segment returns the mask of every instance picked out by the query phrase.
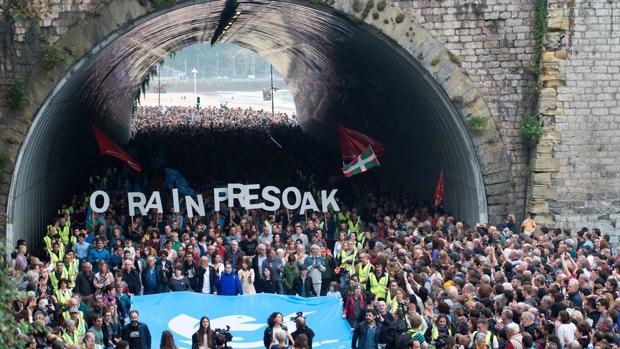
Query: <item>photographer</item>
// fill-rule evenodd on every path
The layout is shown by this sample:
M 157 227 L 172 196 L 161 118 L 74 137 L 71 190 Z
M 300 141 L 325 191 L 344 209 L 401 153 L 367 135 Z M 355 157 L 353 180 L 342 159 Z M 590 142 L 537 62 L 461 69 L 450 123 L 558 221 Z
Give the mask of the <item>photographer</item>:
M 227 339 L 225 334 L 223 333 L 219 333 L 215 335 L 215 348 L 218 349 L 232 349 L 231 347 L 227 346 Z
M 312 329 L 308 327 L 305 319 L 302 314 L 299 314 L 296 318 L 295 320 L 296 324 L 296 329 L 292 334 L 292 336 L 295 342 L 297 342 L 297 337 L 302 334 L 303 334 L 307 337 L 308 343 L 308 349 L 312 349 L 312 344 L 313 338 L 315 334 Z
M 439 349 L 446 348 L 447 339 L 454 336 L 455 332 L 450 323 L 448 316 L 444 314 L 439 314 L 435 323 L 432 327 L 427 329 L 425 336 L 427 342 L 431 343 L 432 349 Z

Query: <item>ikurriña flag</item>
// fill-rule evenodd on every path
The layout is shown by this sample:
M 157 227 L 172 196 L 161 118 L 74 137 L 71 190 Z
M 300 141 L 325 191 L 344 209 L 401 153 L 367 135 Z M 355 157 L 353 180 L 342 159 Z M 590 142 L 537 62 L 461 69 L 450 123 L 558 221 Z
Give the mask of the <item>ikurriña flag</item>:
M 133 169 L 138 172 L 142 171 L 141 165 L 128 153 L 113 141 L 93 124 L 90 124 L 99 147 L 101 154 L 110 156 L 115 157 L 122 161 L 129 167 Z
M 365 172 L 374 167 L 380 166 L 378 157 L 384 155 L 384 145 L 378 140 L 354 130 L 341 126 L 339 128 L 339 134 L 343 164 L 342 170 L 345 177 L 350 177 L 353 175 Z
M 438 181 L 436 186 L 433 204 L 434 202 L 434 207 L 438 207 L 443 203 L 444 193 L 444 172 L 442 167 L 441 169 Z
M 373 151 L 372 146 L 368 146 L 367 150 L 362 154 L 360 155 L 354 160 L 348 164 L 345 164 L 342 168 L 343 173 L 345 177 L 350 177 L 356 174 L 362 173 L 367 171 L 372 168 L 380 165 L 377 157 L 375 152 Z

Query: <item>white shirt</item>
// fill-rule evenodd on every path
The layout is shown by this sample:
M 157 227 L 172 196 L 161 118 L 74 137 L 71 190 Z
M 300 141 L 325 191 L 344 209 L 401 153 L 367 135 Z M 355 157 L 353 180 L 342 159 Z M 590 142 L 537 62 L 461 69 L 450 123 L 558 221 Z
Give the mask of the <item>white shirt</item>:
M 210 280 L 209 275 L 210 277 L 210 269 L 208 266 L 205 271 L 204 276 L 202 288 L 202 293 L 210 294 L 211 293 Z
M 258 263 L 260 278 L 263 279 L 263 261 L 266 260 L 267 256 L 266 255 L 262 257 L 259 254 L 258 256 Z

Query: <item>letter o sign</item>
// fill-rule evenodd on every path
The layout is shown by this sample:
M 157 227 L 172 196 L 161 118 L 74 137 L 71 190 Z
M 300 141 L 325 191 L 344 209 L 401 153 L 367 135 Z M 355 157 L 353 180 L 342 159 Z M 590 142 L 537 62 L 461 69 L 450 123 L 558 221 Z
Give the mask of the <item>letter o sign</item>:
M 98 191 L 93 192 L 90 197 L 90 207 L 94 212 L 98 213 L 102 213 L 106 212 L 108 208 L 110 203 L 110 199 L 108 194 L 104 191 L 100 190 L 96 190 Z M 99 196 L 103 196 L 103 203 L 102 207 L 97 207 L 96 201 Z

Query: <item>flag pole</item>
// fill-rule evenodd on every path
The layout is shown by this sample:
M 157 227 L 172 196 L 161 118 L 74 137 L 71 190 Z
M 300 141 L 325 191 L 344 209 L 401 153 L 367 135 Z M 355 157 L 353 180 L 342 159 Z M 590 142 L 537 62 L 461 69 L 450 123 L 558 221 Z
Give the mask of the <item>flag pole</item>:
M 275 118 L 274 99 L 274 95 L 273 76 L 273 67 L 270 63 L 270 72 L 271 90 L 271 95 L 272 113 L 272 120 L 276 119 Z

